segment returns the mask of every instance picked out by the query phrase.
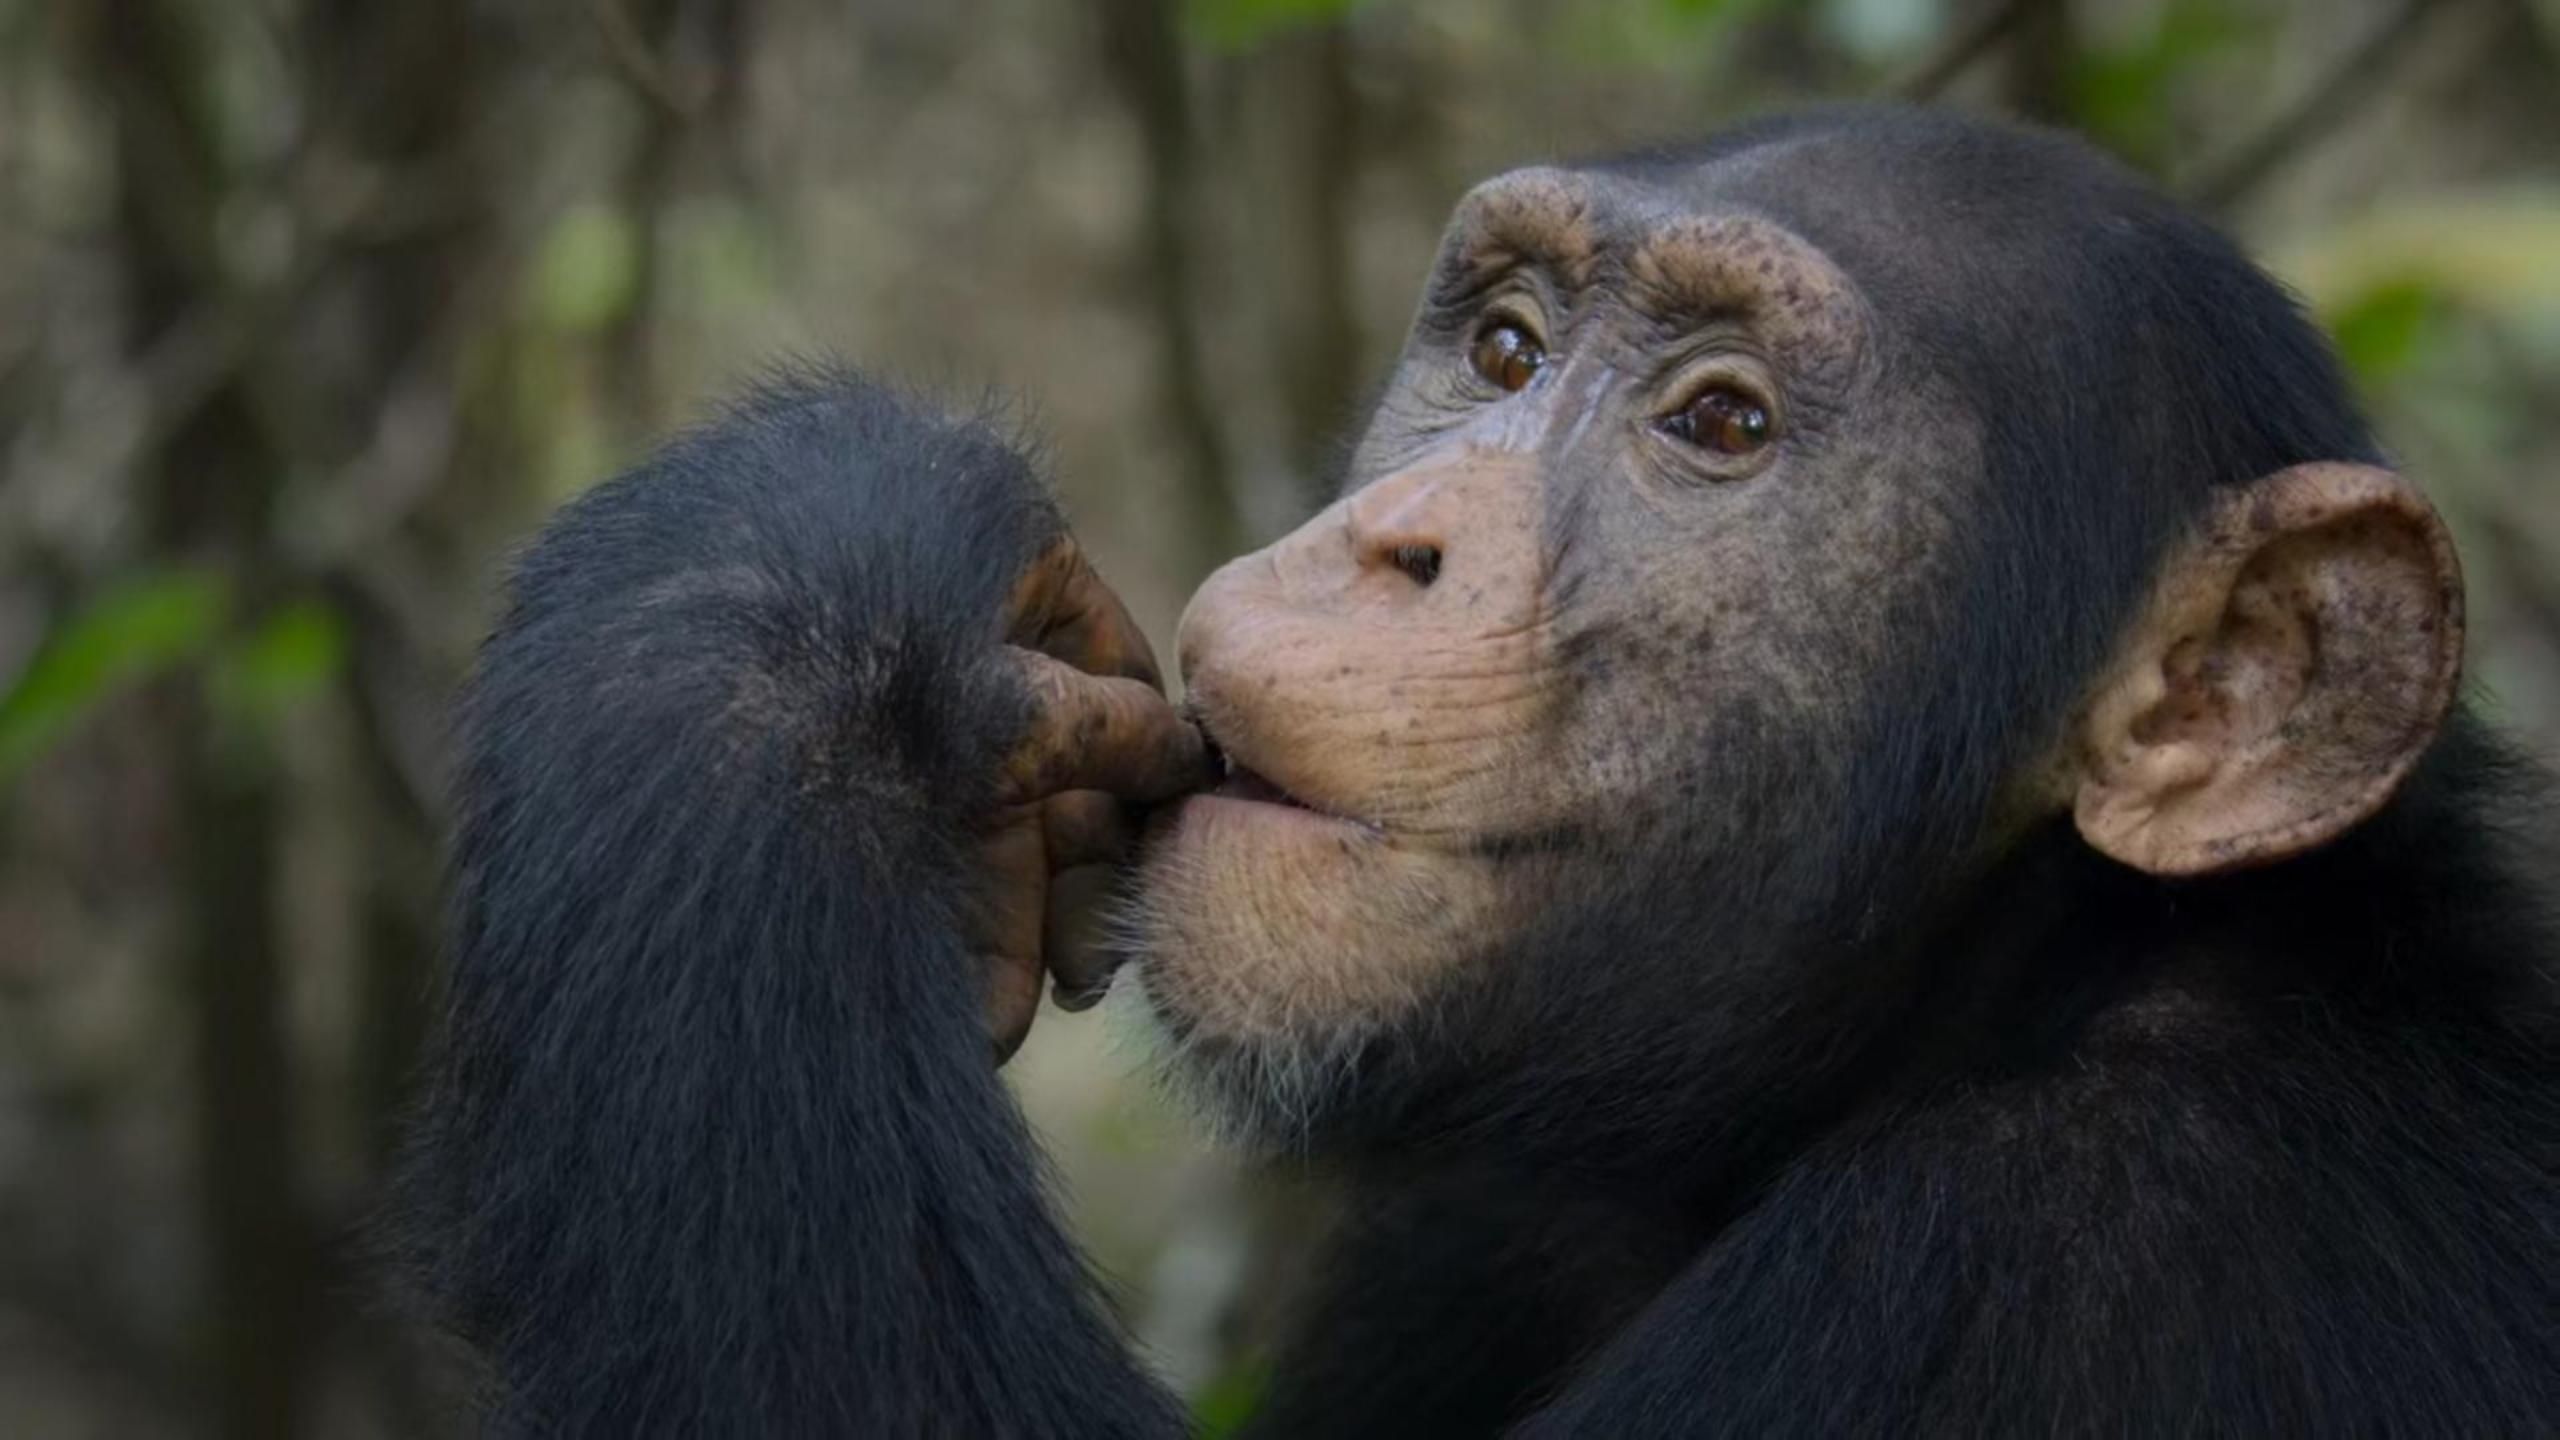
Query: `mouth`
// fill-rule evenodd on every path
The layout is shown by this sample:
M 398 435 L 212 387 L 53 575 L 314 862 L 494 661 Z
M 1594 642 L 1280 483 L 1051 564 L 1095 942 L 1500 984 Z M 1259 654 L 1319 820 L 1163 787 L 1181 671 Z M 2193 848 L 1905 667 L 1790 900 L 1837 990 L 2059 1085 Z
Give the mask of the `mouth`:
M 1206 792 L 1220 797 L 1307 810 L 1313 809 L 1237 759 L 1210 727 L 1205 717 L 1195 710 L 1189 715 L 1203 740 L 1212 782 Z
M 1376 827 L 1338 813 L 1291 793 L 1262 773 L 1243 763 L 1215 731 L 1206 716 L 1196 707 L 1187 707 L 1186 713 L 1203 739 L 1211 782 L 1203 793 L 1214 798 L 1280 808 L 1370 831 Z

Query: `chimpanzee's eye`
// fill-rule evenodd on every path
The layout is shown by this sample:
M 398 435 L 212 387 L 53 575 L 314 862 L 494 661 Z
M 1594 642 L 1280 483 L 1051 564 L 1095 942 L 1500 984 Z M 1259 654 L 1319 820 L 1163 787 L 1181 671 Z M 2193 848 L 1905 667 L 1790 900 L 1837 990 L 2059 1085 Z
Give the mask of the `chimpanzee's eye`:
M 1517 392 L 1526 386 L 1545 361 L 1544 349 L 1521 326 L 1502 320 L 1489 326 L 1475 338 L 1470 351 L 1470 362 L 1478 374 L 1507 392 Z
M 1774 433 L 1774 421 L 1767 407 L 1747 392 L 1728 385 L 1714 385 L 1703 391 L 1679 411 L 1660 422 L 1663 431 L 1687 443 L 1730 456 L 1749 455 L 1766 445 Z

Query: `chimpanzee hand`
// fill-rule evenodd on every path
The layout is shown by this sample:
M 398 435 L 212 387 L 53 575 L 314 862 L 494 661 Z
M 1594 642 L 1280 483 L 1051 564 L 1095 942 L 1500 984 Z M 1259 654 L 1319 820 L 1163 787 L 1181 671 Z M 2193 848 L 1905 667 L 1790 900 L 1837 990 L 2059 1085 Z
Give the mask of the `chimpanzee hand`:
M 988 871 L 971 928 L 972 947 L 987 963 L 989 1023 L 998 1059 L 1008 1058 L 1026 1036 L 1037 1009 L 1044 973 L 1055 974 L 1060 1004 L 1078 1010 L 1098 1001 L 1110 977 L 1096 955 L 1061 943 L 1053 875 L 1073 867 L 1122 860 L 1135 836 L 1135 809 L 1173 797 L 1200 783 L 1206 766 L 1200 734 L 1164 699 L 1155 655 L 1120 600 L 1096 574 L 1071 536 L 1060 536 L 1033 561 L 1013 587 L 1003 612 L 1007 659 L 1030 694 L 1031 722 L 1004 762 L 997 803 L 980 850 Z
M 460 708 L 452 872 L 454 954 L 438 1068 L 412 1142 L 401 1267 L 494 1372 L 495 1435 L 1181 1436 L 1181 1410 L 1130 1357 L 1045 1201 L 1035 1146 L 985 1047 L 1019 1041 L 1049 969 L 1076 995 L 1097 979 L 1042 943 L 1055 870 L 1120 849 L 1139 808 L 1198 783 L 1203 743 L 1161 697 L 1146 643 L 1070 541 L 1045 484 L 998 425 L 953 417 L 839 366 L 787 371 L 563 509 L 523 558 Z

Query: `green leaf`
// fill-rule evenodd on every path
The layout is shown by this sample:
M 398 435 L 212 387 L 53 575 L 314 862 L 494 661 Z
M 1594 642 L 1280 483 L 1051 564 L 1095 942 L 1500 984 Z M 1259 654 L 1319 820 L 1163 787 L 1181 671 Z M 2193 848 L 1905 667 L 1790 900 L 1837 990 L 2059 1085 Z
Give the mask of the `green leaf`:
M 1196 1433 L 1203 1440 L 1221 1440 L 1240 1431 L 1260 1404 L 1270 1377 L 1268 1364 L 1258 1357 L 1248 1356 L 1229 1363 L 1207 1381 L 1193 1397 L 1191 1407 Z
M 2382 380 L 2404 369 L 2419 350 L 2431 324 L 2443 309 L 2441 295 L 2422 279 L 2410 278 L 2383 283 L 2339 310 L 2329 322 L 2341 356 L 2360 379 L 2368 384 Z
M 571 334 L 598 331 L 626 314 L 638 296 L 640 239 L 629 218 L 606 206 L 590 204 L 573 207 L 557 218 L 542 238 L 531 271 L 530 306 L 537 317 L 552 328 Z
M 227 591 L 217 576 L 179 572 L 143 577 L 112 590 L 67 619 L 48 638 L 0 703 L 0 780 L 15 776 L 62 736 L 76 727 L 95 706 L 121 689 L 203 654 L 230 609 Z
M 1230 51 L 1246 49 L 1279 32 L 1333 21 L 1351 13 L 1364 0 L 1185 0 L 1181 20 L 1188 36 L 1212 49 Z
M 269 718 L 329 684 L 343 668 L 347 646 L 343 624 L 333 610 L 315 600 L 286 605 L 265 619 L 257 629 L 218 655 L 211 680 L 218 707 L 228 714 L 251 719 Z
M 2091 51 L 2073 59 L 2067 83 L 2074 117 L 2111 149 L 2148 165 L 2163 159 L 2172 139 L 2171 104 L 2182 76 L 2227 47 L 2251 37 L 2259 29 L 2218 0 L 2170 0 L 2147 32 L 2129 44 Z
M 1659 10 L 1677 25 L 1690 29 L 1707 28 L 1726 21 L 1738 21 L 1782 8 L 1793 0 L 1656 0 Z

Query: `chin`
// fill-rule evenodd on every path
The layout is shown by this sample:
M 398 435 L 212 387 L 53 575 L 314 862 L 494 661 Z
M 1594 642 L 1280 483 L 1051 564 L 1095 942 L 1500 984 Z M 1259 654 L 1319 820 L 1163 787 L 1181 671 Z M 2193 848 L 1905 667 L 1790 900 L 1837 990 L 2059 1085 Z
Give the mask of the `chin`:
M 1257 1149 L 1296 1150 L 1318 1142 L 1352 1083 L 1426 1008 L 1429 996 L 1467 959 L 1467 936 L 1491 933 L 1496 893 L 1484 869 L 1366 826 L 1277 800 L 1214 793 L 1192 796 L 1157 818 L 1114 932 L 1130 963 L 1117 988 L 1163 1037 L 1164 1077 L 1222 1136 Z

